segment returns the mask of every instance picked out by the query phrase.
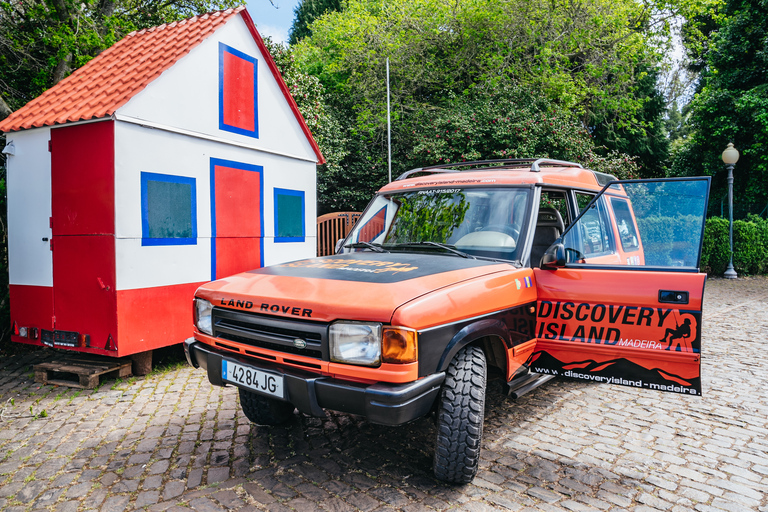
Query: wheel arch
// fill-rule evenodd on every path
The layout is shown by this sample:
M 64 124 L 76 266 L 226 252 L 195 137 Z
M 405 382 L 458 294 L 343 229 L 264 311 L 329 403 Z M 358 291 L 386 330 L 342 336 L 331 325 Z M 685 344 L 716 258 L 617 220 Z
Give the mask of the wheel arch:
M 438 364 L 438 371 L 446 371 L 451 361 L 462 348 L 469 345 L 478 345 L 484 352 L 487 360 L 490 365 L 498 367 L 505 372 L 507 367 L 506 351 L 511 345 L 509 333 L 506 325 L 500 320 L 486 319 L 469 324 L 456 333 L 449 342 L 443 352 Z

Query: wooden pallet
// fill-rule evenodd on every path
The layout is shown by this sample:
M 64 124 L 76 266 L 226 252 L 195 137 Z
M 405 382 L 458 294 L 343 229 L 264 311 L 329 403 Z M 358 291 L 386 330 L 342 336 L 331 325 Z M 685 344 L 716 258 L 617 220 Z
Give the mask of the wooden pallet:
M 131 375 L 132 361 L 128 358 L 120 359 L 96 356 L 81 355 L 61 357 L 51 361 L 34 365 L 35 381 L 42 384 L 50 384 L 85 389 L 94 389 L 99 383 L 101 377 L 123 378 Z

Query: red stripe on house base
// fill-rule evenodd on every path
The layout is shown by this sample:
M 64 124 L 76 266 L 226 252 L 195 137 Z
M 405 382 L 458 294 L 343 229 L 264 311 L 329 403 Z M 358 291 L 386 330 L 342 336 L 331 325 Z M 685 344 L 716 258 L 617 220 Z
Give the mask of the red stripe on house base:
M 194 283 L 128 290 L 118 290 L 117 295 L 118 339 L 117 343 L 119 356 L 123 356 L 172 345 L 179 343 L 193 335 L 193 302 L 195 290 L 205 282 Z

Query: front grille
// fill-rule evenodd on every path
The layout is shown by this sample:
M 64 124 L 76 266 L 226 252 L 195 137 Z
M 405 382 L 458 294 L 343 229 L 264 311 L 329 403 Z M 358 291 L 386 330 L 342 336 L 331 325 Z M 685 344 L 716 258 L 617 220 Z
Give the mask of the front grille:
M 297 321 L 238 311 L 221 308 L 213 308 L 213 335 L 221 339 L 237 342 L 256 347 L 323 360 L 328 360 L 327 347 L 327 324 L 319 322 Z M 300 348 L 295 345 L 295 340 L 302 340 L 306 343 L 306 347 Z

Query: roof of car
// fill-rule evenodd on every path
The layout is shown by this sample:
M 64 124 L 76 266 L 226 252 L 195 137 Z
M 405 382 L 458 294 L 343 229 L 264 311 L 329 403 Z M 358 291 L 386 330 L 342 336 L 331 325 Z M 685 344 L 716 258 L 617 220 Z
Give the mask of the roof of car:
M 550 159 L 515 159 L 511 160 L 493 160 L 453 163 L 414 169 L 403 174 L 394 181 L 382 188 L 382 192 L 390 192 L 417 187 L 484 185 L 539 184 L 548 184 L 599 191 L 606 183 L 618 179 L 613 176 L 583 168 L 580 164 Z M 425 174 L 417 177 L 410 177 L 416 174 Z

